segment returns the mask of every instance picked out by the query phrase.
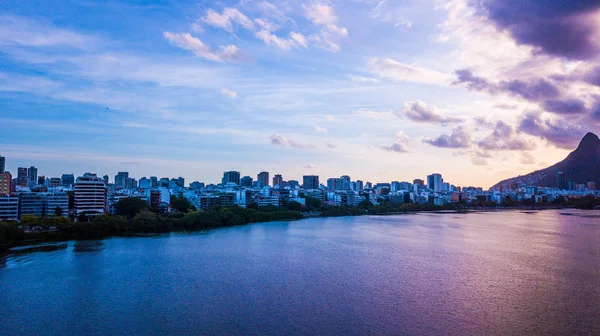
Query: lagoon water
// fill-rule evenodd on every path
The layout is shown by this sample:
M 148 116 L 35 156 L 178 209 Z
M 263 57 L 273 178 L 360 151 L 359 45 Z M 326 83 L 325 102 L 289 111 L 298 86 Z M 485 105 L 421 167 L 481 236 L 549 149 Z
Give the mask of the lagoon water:
M 539 212 L 514 211 L 462 214 L 421 214 L 397 216 L 329 218 L 259 224 L 186 234 L 180 233 L 148 237 L 112 238 L 100 241 L 71 241 L 40 250 L 19 251 L 0 257 L 0 335 L 377 335 L 600 335 L 600 212 L 550 211 Z

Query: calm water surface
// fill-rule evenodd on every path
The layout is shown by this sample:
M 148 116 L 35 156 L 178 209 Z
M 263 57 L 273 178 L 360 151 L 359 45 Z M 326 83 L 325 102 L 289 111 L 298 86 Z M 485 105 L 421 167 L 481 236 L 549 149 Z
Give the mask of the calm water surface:
M 0 335 L 195 335 L 199 334 L 284 335 L 600 335 L 600 212 L 552 211 L 531 213 L 515 212 L 471 214 L 424 214 L 384 217 L 331 218 L 260 224 L 196 233 L 137 238 L 115 238 L 99 241 L 69 242 L 41 251 L 18 251 L 0 258 Z

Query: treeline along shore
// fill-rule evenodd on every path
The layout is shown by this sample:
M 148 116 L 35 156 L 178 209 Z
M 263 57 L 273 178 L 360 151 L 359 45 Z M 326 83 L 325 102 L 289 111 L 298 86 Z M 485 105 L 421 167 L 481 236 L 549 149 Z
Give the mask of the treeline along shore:
M 571 202 L 540 204 L 526 202 L 500 206 L 493 204 L 468 205 L 464 204 L 449 204 L 441 207 L 431 204 L 415 204 L 411 203 L 395 204 L 385 202 L 375 205 L 366 201 L 354 207 L 331 207 L 322 205 L 319 199 L 307 198 L 305 206 L 295 202 L 289 202 L 283 207 L 268 206 L 259 208 L 255 203 L 245 208 L 236 206 L 211 208 L 204 211 L 196 211 L 185 199 L 175 200 L 173 212 L 161 213 L 148 208 L 147 203 L 136 198 L 126 198 L 117 203 L 115 215 L 93 215 L 84 214 L 70 218 L 58 215 L 41 218 L 30 215 L 23 216 L 20 222 L 12 221 L 0 221 L 0 250 L 6 250 L 16 246 L 47 241 L 59 241 L 75 239 L 98 239 L 114 236 L 141 233 L 161 233 L 183 231 L 203 230 L 263 222 L 296 220 L 308 217 L 330 217 L 372 215 L 383 215 L 438 211 L 443 210 L 461 212 L 476 210 L 519 209 L 539 209 L 571 207 L 585 209 L 593 209 L 600 206 L 600 200 L 593 198 L 575 200 Z

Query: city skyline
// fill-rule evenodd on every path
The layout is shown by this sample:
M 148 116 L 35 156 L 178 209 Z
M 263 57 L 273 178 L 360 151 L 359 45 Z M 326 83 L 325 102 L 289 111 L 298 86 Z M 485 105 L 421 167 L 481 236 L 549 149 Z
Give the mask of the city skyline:
M 321 176 L 317 174 L 304 174 L 298 177 L 287 178 L 284 174 L 273 174 L 268 171 L 262 171 L 255 173 L 256 179 L 244 172 L 232 170 L 221 172 L 221 178 L 214 181 L 203 179 L 190 179 L 181 175 L 162 176 L 154 174 L 146 175 L 135 175 L 128 171 L 118 171 L 113 174 L 102 172 L 87 171 L 79 173 L 63 172 L 56 176 L 48 174 L 38 175 L 47 179 L 58 178 L 62 179 L 66 176 L 72 177 L 74 182 L 77 177 L 82 177 L 86 174 L 94 174 L 99 178 L 108 177 L 109 183 L 118 186 L 127 187 L 127 179 L 132 179 L 138 183 L 144 178 L 148 183 L 152 178 L 173 180 L 182 179 L 186 182 L 185 186 L 198 182 L 210 185 L 227 184 L 224 179 L 232 173 L 237 174 L 235 185 L 244 186 L 240 181 L 247 177 L 251 177 L 254 182 L 259 182 L 259 178 L 262 174 L 266 174 L 265 180 L 269 183 L 262 183 L 262 186 L 275 186 L 275 179 L 280 177 L 282 182 L 297 181 L 301 187 L 306 183 L 314 186 L 316 190 L 320 185 L 327 186 L 328 180 L 335 179 L 342 179 L 347 178 L 349 183 L 354 179 L 354 182 L 378 184 L 376 183 L 382 183 L 407 182 L 412 184 L 412 181 L 423 181 L 419 177 L 413 178 L 396 178 L 388 181 L 382 180 L 372 180 L 357 178 L 353 178 L 347 175 L 333 176 Z M 19 167 L 14 170 L 21 169 L 27 173 L 34 168 L 36 173 L 41 169 L 35 165 L 31 165 L 28 167 Z M 431 176 L 439 176 L 439 181 L 443 181 L 441 173 L 434 172 L 425 174 L 428 179 Z M 16 180 L 18 185 L 18 174 L 13 174 L 9 168 L 5 171 L 12 174 L 13 180 Z M 26 181 L 30 181 L 36 184 L 29 175 L 25 175 Z M 482 187 L 471 184 L 464 187 Z M 269 175 L 273 176 L 273 179 L 269 179 Z M 7 158 L 0 155 L 0 158 Z M 66 184 L 61 181 L 61 185 Z M 234 182 L 229 179 L 228 182 Z M 29 182 L 27 186 L 32 185 Z M 318 182 L 315 185 L 314 181 Z
M 161 175 L 218 181 L 221 172 L 231 168 L 245 172 L 265 170 L 287 176 L 317 175 L 336 176 L 338 171 L 367 180 L 393 180 L 401 176 L 417 177 L 438 169 L 458 184 L 489 187 L 499 180 L 532 171 L 563 159 L 587 131 L 599 131 L 600 111 L 596 63 L 600 46 L 593 36 L 597 6 L 564 5 L 559 11 L 538 0 L 514 13 L 509 1 L 481 2 L 478 8 L 468 0 L 403 2 L 360 0 L 346 2 L 293 0 L 284 2 L 240 1 L 207 2 L 173 1 L 143 5 L 113 1 L 89 1 L 83 4 L 18 2 L 0 4 L 0 100 L 5 108 L 0 116 L 2 155 L 12 158 L 7 170 L 35 165 L 55 177 L 68 166 L 72 172 L 126 170 L 137 176 Z M 546 33 L 548 26 L 568 35 L 575 32 L 582 38 L 570 44 L 551 44 Z

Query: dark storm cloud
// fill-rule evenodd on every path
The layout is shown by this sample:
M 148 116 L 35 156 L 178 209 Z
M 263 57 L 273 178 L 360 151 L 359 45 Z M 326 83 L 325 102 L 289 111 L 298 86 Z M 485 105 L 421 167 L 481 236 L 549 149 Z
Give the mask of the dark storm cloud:
M 471 90 L 480 91 L 489 91 L 491 87 L 490 83 L 485 79 L 481 77 L 475 76 L 471 70 L 467 69 L 461 69 L 455 71 L 457 78 L 452 84 L 466 84 L 467 88 Z
M 538 79 L 528 82 L 521 80 L 502 81 L 499 85 L 499 89 L 521 97 L 530 101 L 538 101 L 542 99 L 555 97 L 559 95 L 560 91 L 556 85 L 544 79 Z
M 502 121 L 498 121 L 494 126 L 492 133 L 478 142 L 479 148 L 486 151 L 504 150 L 515 151 L 523 151 L 535 149 L 535 144 L 518 136 L 512 126 L 509 125 Z
M 571 149 L 575 148 L 581 138 L 585 133 L 580 126 L 572 124 L 565 120 L 552 121 L 552 120 L 542 118 L 541 113 L 527 113 L 521 121 L 518 130 L 524 133 L 544 139 L 555 146 L 560 148 Z
M 550 81 L 543 79 L 535 79 L 527 81 L 521 80 L 516 80 L 502 81 L 498 83 L 492 83 L 484 78 L 474 75 L 471 70 L 466 69 L 456 70 L 456 80 L 452 83 L 456 85 L 462 84 L 466 85 L 468 89 L 493 94 L 502 92 L 521 97 L 529 101 L 533 101 L 537 102 L 542 100 L 556 97 L 560 95 L 560 91 L 558 87 Z
M 548 100 L 543 103 L 543 107 L 545 111 L 552 112 L 558 114 L 578 114 L 586 112 L 586 108 L 585 104 L 582 100 L 578 99 L 568 99 L 566 100 Z
M 596 56 L 600 50 L 599 42 L 596 37 L 597 25 L 593 15 L 600 7 L 600 0 L 472 0 L 479 12 L 486 16 L 495 23 L 498 28 L 509 31 L 511 35 L 518 43 L 538 47 L 542 52 L 552 55 L 574 59 L 588 59 Z

